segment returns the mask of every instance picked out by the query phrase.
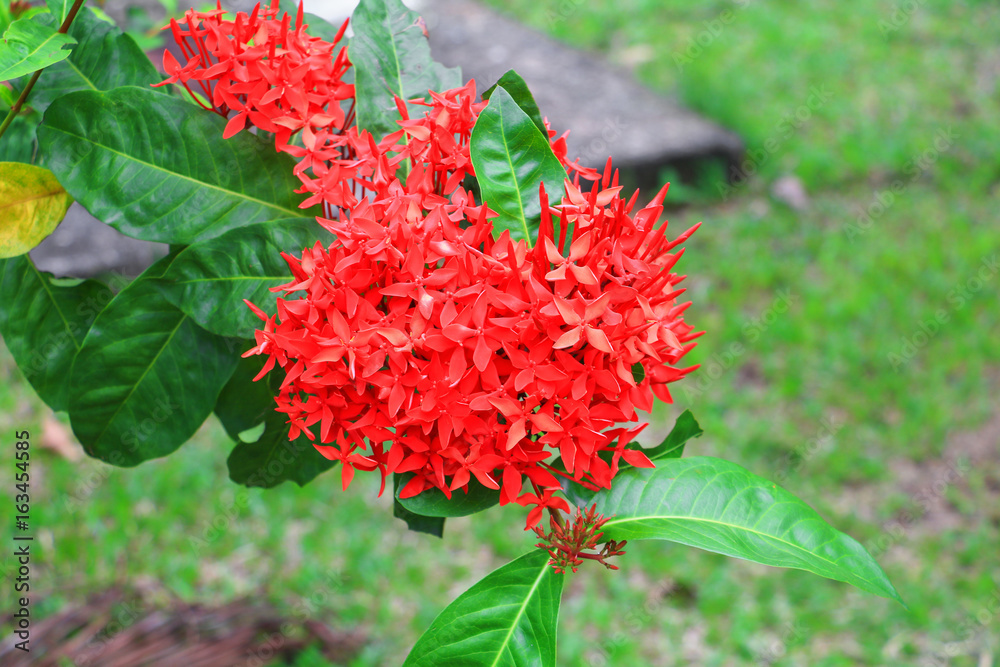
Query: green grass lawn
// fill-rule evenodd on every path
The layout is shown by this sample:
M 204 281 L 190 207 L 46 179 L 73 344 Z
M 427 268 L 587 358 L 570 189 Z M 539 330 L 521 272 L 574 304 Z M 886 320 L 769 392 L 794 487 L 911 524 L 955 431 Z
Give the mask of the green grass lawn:
M 491 2 L 556 37 L 635 67 L 641 80 L 743 134 L 752 155 L 774 139 L 756 174 L 723 201 L 717 184 L 709 181 L 669 215 L 677 231 L 704 220 L 681 264 L 689 279 L 689 321 L 708 332 L 691 358 L 705 366 L 674 389 L 676 406 L 660 406 L 654 419 L 661 430 L 682 410 L 690 407 L 707 431 L 687 452 L 723 456 L 789 488 L 875 552 L 910 609 L 806 573 L 766 568 L 666 543 L 632 544 L 617 573 L 585 568 L 568 582 L 560 624 L 560 665 L 996 665 L 1000 660 L 1000 434 L 996 396 L 1000 390 L 1000 219 L 1000 122 L 1000 9 L 993 3 L 926 0 L 895 16 L 893 2 L 614 2 Z M 449 521 L 443 541 L 408 532 L 364 475 L 344 494 L 336 474 L 307 486 L 247 491 L 228 483 L 224 462 L 231 445 L 213 421 L 176 455 L 132 469 L 116 469 L 88 460 L 76 464 L 42 451 L 33 460 L 33 511 L 40 553 L 33 574 L 45 596 L 35 609 L 42 615 L 115 582 L 158 581 L 184 598 L 219 602 L 243 595 L 261 596 L 290 612 L 315 599 L 318 616 L 335 626 L 364 629 L 371 639 L 357 665 L 397 665 L 420 633 L 450 600 L 490 570 L 531 547 L 521 508 L 491 510 L 472 519 Z M 0 435 L 25 427 L 37 432 L 45 410 L 0 346 Z M 801 178 L 811 199 L 807 210 L 797 212 L 768 195 L 771 183 L 784 174 Z M 829 99 L 802 113 L 815 89 Z M 0 477 L 8 494 L 9 465 Z

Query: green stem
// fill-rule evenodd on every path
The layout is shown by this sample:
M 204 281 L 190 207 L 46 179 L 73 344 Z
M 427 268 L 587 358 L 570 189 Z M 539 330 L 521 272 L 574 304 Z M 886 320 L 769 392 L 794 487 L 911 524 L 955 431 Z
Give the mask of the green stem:
M 44 67 L 34 73 L 4 120 L 2 125 L 0 125 L 0 138 L 1 138 L 22 108 L 36 82 L 44 69 Z M 59 33 L 66 34 L 77 14 L 86 0 L 75 0 L 74 4 L 70 11 L 67 15 L 57 32 Z

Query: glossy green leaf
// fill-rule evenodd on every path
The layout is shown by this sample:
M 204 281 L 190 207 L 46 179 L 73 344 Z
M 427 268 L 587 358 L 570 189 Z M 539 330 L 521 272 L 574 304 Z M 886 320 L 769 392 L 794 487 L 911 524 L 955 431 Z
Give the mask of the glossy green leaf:
M 657 447 L 641 450 L 652 462 L 662 458 L 680 458 L 683 454 L 686 443 L 690 440 L 701 436 L 704 432 L 690 410 L 685 410 L 677 419 L 673 428 L 666 438 Z
M 493 92 L 498 86 L 504 88 L 518 105 L 529 117 L 544 137 L 548 136 L 544 121 L 536 102 L 523 78 L 515 70 L 508 70 L 497 82 L 481 95 L 484 100 L 489 100 Z
M 267 376 L 254 383 L 253 379 L 262 369 L 268 355 L 256 355 L 240 359 L 233 374 L 220 393 L 215 405 L 214 411 L 230 437 L 236 441 L 240 440 L 240 434 L 263 423 L 265 419 L 276 407 L 274 397 L 276 393 L 269 384 L 268 377 L 277 377 L 278 373 Z M 240 354 L 254 345 L 252 340 L 243 341 L 235 350 Z
M 49 170 L 19 162 L 0 162 L 0 258 L 12 257 L 27 253 L 48 236 L 63 219 L 73 200 Z
M 57 27 L 61 25 L 70 12 L 75 0 L 45 0 L 45 3 L 56 22 Z M 79 13 L 75 20 L 79 20 Z
M 303 22 L 309 35 L 322 38 L 324 40 L 332 43 L 340 28 L 340 25 L 335 25 L 313 13 L 305 12 Z M 346 37 L 342 37 L 338 47 L 347 43 Z M 291 25 L 296 27 L 295 16 L 291 16 Z
M 236 483 L 250 487 L 272 488 L 285 481 L 292 481 L 302 487 L 318 475 L 334 466 L 335 462 L 327 459 L 320 454 L 306 436 L 301 435 L 293 441 L 288 439 L 289 431 L 286 415 L 271 410 L 265 420 L 265 430 L 258 440 L 251 443 L 239 442 L 227 459 L 230 479 Z
M 461 86 L 461 71 L 457 68 L 447 68 L 433 60 L 422 22 L 418 14 L 408 9 L 398 0 L 362 0 L 353 15 L 351 23 L 354 33 L 350 43 L 349 52 L 355 74 L 356 116 L 358 129 L 368 129 L 377 139 L 399 129 L 399 116 L 395 102 L 396 95 L 404 100 L 428 97 L 428 90 L 443 91 Z
M 36 130 L 42 114 L 32 112 L 26 113 L 21 112 L 12 122 L 0 140 L 0 162 L 18 162 L 32 164 L 37 163 L 38 157 L 36 138 Z M 0 109 L 0 120 L 7 115 L 7 110 Z
M 68 191 L 94 215 L 127 235 L 146 240 L 186 245 L 220 235 L 230 229 L 266 220 L 317 214 L 319 209 L 299 210 L 300 195 L 293 193 L 301 184 L 292 172 L 294 160 L 246 131 L 224 141 L 222 136 L 226 120 L 175 98 L 145 88 L 123 87 L 106 92 L 82 91 L 59 97 L 48 109 L 37 134 L 48 165 Z
M 663 539 L 768 565 L 806 570 L 825 577 L 849 583 L 863 590 L 896 600 L 901 599 L 880 567 L 858 542 L 828 525 L 816 511 L 790 493 L 730 462 L 708 457 L 693 457 L 684 459 L 660 459 L 655 469 L 629 468 L 618 473 L 610 489 L 596 494 L 597 511 L 611 517 L 603 527 L 605 539 L 612 540 Z
M 68 35 L 58 33 L 56 28 L 44 24 L 39 20 L 42 16 L 35 16 L 31 18 L 21 18 L 11 23 L 3 34 L 3 41 L 0 45 L 0 81 L 6 81 L 32 73 L 69 57 L 70 53 L 65 47 L 74 45 L 77 41 Z
M 438 667 L 445 664 L 451 667 L 553 667 L 556 663 L 556 640 L 559 608 L 564 576 L 553 572 L 547 552 L 539 549 L 528 553 L 496 570 L 464 592 L 441 613 L 417 642 L 404 663 L 404 667 Z
M 303 248 L 312 247 L 318 240 L 328 247 L 334 237 L 311 218 L 295 218 L 263 222 L 233 229 L 215 238 L 190 245 L 180 253 L 165 274 L 162 288 L 167 298 L 204 328 L 219 335 L 250 338 L 263 322 L 244 304 L 244 298 L 271 315 L 276 311 L 275 294 L 269 289 L 292 280 L 291 270 L 279 253 L 284 252 L 300 256 Z
M 482 485 L 474 478 L 470 479 L 467 492 L 460 489 L 453 491 L 450 499 L 445 496 L 443 492 L 436 488 L 430 488 L 411 498 L 400 498 L 399 493 L 413 475 L 411 472 L 398 475 L 400 481 L 395 485 L 396 491 L 395 498 L 405 509 L 421 516 L 434 517 L 461 517 L 481 512 L 499 503 L 499 490 L 490 489 Z
M 445 517 L 435 517 L 423 516 L 410 511 L 400 503 L 397 497 L 400 486 L 402 475 L 393 474 L 393 516 L 406 522 L 409 529 L 416 532 L 424 532 L 439 537 L 443 537 Z
M 75 91 L 105 91 L 124 86 L 147 87 L 164 79 L 156 69 L 131 36 L 98 17 L 91 8 L 85 7 L 77 14 L 68 33 L 79 42 L 67 59 L 46 69 L 42 74 L 31 93 L 31 105 L 42 112 L 58 97 Z M 152 90 L 165 94 L 166 88 L 157 88 Z M 47 20 L 58 26 L 51 16 Z
M 423 532 L 441 538 L 443 534 L 446 519 L 443 517 L 427 517 L 416 514 L 406 509 L 398 500 L 394 500 L 393 507 L 393 516 L 406 522 L 409 530 L 417 532 Z
M 562 192 L 566 173 L 545 137 L 503 87 L 497 87 L 491 96 L 489 104 L 481 113 L 472 132 L 470 148 L 471 156 L 484 202 L 500 215 L 492 221 L 496 237 L 506 228 L 514 239 L 527 239 L 532 245 L 536 237 L 541 213 L 539 186 L 543 181 L 550 196 L 555 196 Z
M 9 259 L 0 259 L 0 333 L 21 371 L 40 397 L 54 410 L 66 410 L 71 386 L 67 379 L 75 356 L 97 314 L 112 300 L 112 292 L 97 280 L 87 280 L 71 285 L 53 283 L 51 274 L 39 271 L 27 254 Z
M 211 412 L 220 392 L 234 371 L 240 355 L 230 341 L 205 331 L 165 299 L 155 286 L 155 278 L 172 259 L 169 255 L 122 290 L 96 318 L 77 355 L 68 383 L 73 389 L 69 402 L 69 412 L 74 432 L 89 455 L 119 466 L 134 466 L 146 460 L 170 454 L 190 438 Z

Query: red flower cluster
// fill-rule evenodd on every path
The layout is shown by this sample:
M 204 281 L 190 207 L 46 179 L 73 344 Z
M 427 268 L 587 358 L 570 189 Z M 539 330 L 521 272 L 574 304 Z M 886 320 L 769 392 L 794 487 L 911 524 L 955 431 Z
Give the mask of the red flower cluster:
M 682 318 L 680 276 L 671 270 L 684 251 L 672 252 L 695 228 L 668 242 L 665 224 L 656 227 L 666 187 L 647 208 L 634 212 L 636 196 L 625 202 L 609 164 L 602 176 L 566 160 L 565 138 L 548 132 L 555 154 L 576 177 L 551 207 L 544 191 L 538 244 L 512 240 L 506 232 L 494 240 L 490 209 L 461 187 L 465 177 L 475 175 L 468 150 L 472 129 L 485 103 L 477 99 L 474 83 L 406 104 L 398 99 L 401 129 L 379 141 L 336 112 L 354 91 L 340 80 L 349 64 L 343 50 L 332 58 L 333 45 L 310 37 L 270 9 L 224 21 L 218 12 L 187 13 L 187 31 L 171 24 L 179 40 L 194 39 L 187 66 L 164 59 L 171 81 L 215 81 L 211 99 L 222 113 L 239 112 L 227 126 L 227 135 L 244 127 L 242 117 L 277 136 L 277 147 L 300 158 L 296 170 L 309 196 L 302 206 L 322 202 L 332 218 L 319 221 L 338 238 L 328 249 L 318 243 L 299 257 L 283 254 L 294 275 L 272 318 L 250 305 L 265 322 L 247 355 L 268 354 L 262 376 L 278 364 L 286 374 L 276 404 L 288 417 L 291 439 L 305 432 L 325 457 L 340 461 L 345 489 L 357 469 L 388 474 L 413 473 L 399 495 L 409 498 L 433 486 L 448 496 L 475 481 L 500 492 L 500 502 L 532 506 L 528 527 L 538 524 L 543 508 L 570 510 L 558 495 L 560 475 L 590 488 L 609 487 L 622 459 L 635 466 L 652 466 L 645 455 L 625 445 L 645 425 L 626 427 L 658 397 L 670 401 L 667 385 L 694 369 L 676 367 L 696 336 Z M 586 196 L 579 190 L 579 174 L 598 179 Z M 302 130 L 302 147 L 289 144 L 292 133 Z M 427 107 L 422 117 L 410 117 L 419 104 Z
M 164 52 L 163 67 L 170 77 L 159 85 L 181 82 L 197 101 L 201 101 L 188 86 L 188 82 L 197 81 L 205 99 L 211 101 L 215 111 L 225 118 L 234 112 L 223 135 L 228 138 L 244 128 L 248 120 L 261 129 L 275 134 L 277 147 L 285 150 L 292 135 L 301 130 L 305 140 L 318 131 L 338 130 L 349 124 L 340 103 L 354 98 L 353 85 L 344 82 L 343 77 L 350 66 L 345 46 L 334 52 L 347 27 L 346 20 L 332 42 L 306 34 L 301 3 L 293 29 L 288 13 L 278 19 L 278 5 L 261 10 L 258 4 L 250 15 L 240 11 L 234 20 L 227 20 L 219 2 L 216 10 L 205 12 L 187 11 L 182 22 L 171 19 L 170 28 L 187 62 L 182 67 L 169 50 Z
M 289 417 L 293 438 L 317 425 L 322 455 L 341 462 L 345 488 L 357 469 L 393 473 L 414 473 L 399 495 L 407 498 L 434 486 L 449 496 L 476 478 L 481 485 L 500 490 L 500 502 L 534 506 L 528 525 L 537 524 L 543 507 L 569 509 L 557 495 L 560 474 L 591 488 L 609 487 L 622 458 L 633 465 L 651 465 L 641 452 L 624 447 L 639 429 L 618 426 L 637 419 L 636 408 L 650 410 L 654 394 L 670 401 L 666 385 L 691 371 L 674 367 L 696 337 L 681 316 L 688 304 L 677 304 L 679 276 L 671 269 L 683 252 L 672 252 L 693 230 L 667 242 L 664 226 L 656 227 L 665 188 L 651 205 L 632 215 L 634 203 L 621 200 L 619 187 L 608 171 L 586 197 L 569 180 L 560 205 L 545 205 L 538 244 L 533 248 L 504 234 L 494 241 L 489 210 L 458 185 L 470 169 L 467 140 L 477 105 L 470 87 L 433 96 L 424 119 L 400 121 L 410 139 L 401 154 L 391 159 L 370 140 L 362 171 L 373 175 L 365 184 L 372 193 L 336 220 L 321 221 L 338 239 L 327 249 L 318 244 L 298 258 L 286 255 L 295 280 L 280 288 L 297 300 L 278 299 L 277 317 L 267 317 L 250 354 L 270 354 L 264 373 L 276 363 L 287 373 L 277 403 Z M 413 161 L 405 185 L 396 176 L 400 155 Z M 632 369 L 641 364 L 645 377 L 637 383 Z M 600 453 L 611 452 L 609 464 Z

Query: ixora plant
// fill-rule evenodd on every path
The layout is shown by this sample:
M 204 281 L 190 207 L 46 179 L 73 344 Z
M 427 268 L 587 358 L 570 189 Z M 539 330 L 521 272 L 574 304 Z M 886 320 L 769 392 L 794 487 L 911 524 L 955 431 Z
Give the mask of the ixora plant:
M 352 19 L 353 36 L 313 16 L 258 7 L 251 13 L 191 12 L 169 24 L 180 56 L 164 53 L 165 82 L 130 38 L 81 1 L 49 0 L 48 10 L 13 17 L 4 4 L 5 42 L 0 49 L 1 90 L 10 107 L 0 141 L 0 294 L 0 333 L 28 381 L 54 410 L 65 410 L 88 455 L 127 467 L 176 451 L 214 411 L 236 444 L 228 459 L 231 480 L 269 488 L 290 479 L 301 486 L 338 464 L 344 489 L 358 471 L 377 473 L 394 497 L 395 514 L 415 530 L 441 536 L 446 518 L 472 514 L 497 504 L 524 507 L 533 550 L 482 579 L 445 609 L 414 647 L 405 665 L 555 665 L 557 615 L 565 573 L 593 559 L 615 570 L 628 540 L 663 539 L 770 565 L 804 569 L 898 601 L 897 593 L 871 555 L 790 493 L 728 461 L 706 457 L 681 458 L 686 442 L 703 432 L 687 411 L 657 448 L 636 445 L 638 411 L 671 399 L 668 386 L 694 370 L 680 365 L 698 335 L 683 319 L 681 277 L 673 269 L 693 228 L 671 239 L 659 220 L 666 187 L 643 209 L 623 194 L 609 163 L 602 174 L 567 160 L 565 138 L 549 128 L 521 77 L 510 71 L 483 94 L 431 59 L 421 20 L 396 0 L 363 0 Z M 68 280 L 41 273 L 26 253 L 58 224 L 73 199 L 126 235 L 170 244 L 170 253 L 117 292 L 97 280 Z

